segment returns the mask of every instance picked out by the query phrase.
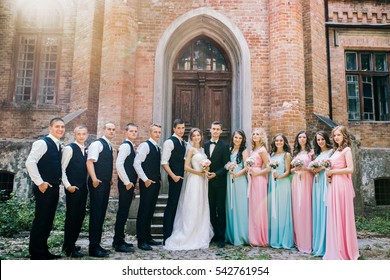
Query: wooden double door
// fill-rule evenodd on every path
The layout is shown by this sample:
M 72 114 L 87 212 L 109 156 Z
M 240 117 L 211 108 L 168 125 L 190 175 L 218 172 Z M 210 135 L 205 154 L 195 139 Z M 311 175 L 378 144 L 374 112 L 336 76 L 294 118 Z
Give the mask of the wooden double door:
M 173 92 L 172 121 L 177 118 L 181 118 L 185 121 L 186 127 L 185 139 L 187 139 L 189 130 L 194 127 L 200 128 L 203 133 L 204 141 L 210 139 L 210 129 L 212 121 L 220 121 L 223 125 L 223 131 L 221 138 L 229 143 L 231 132 L 231 73 L 224 73 L 201 71 L 173 71 Z

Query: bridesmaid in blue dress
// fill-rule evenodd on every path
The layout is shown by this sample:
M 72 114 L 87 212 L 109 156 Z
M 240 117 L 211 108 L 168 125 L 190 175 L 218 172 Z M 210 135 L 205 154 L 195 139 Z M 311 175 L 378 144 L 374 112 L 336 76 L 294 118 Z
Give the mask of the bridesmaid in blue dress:
M 315 175 L 313 182 L 312 201 L 312 213 L 313 235 L 312 254 L 316 256 L 322 256 L 325 254 L 326 244 L 326 225 L 327 215 L 326 198 L 328 185 L 324 166 L 316 168 L 312 168 L 312 171 Z M 328 134 L 324 131 L 318 131 L 315 135 L 313 143 L 315 155 L 315 161 L 320 162 L 330 157 L 332 150 L 332 146 Z
M 294 249 L 294 239 L 292 215 L 291 186 L 291 179 L 289 175 L 290 171 L 291 155 L 291 150 L 287 138 L 282 134 L 276 134 L 273 138 L 271 145 L 271 159 L 270 164 L 277 161 L 279 164 L 276 169 L 271 169 L 268 186 L 268 208 L 269 230 L 269 245 L 274 248 Z
M 248 235 L 248 183 L 244 166 L 245 161 L 248 156 L 248 152 L 246 148 L 246 137 L 244 131 L 240 130 L 236 130 L 233 134 L 230 146 L 230 162 L 234 162 L 238 165 L 233 171 L 228 173 L 227 178 L 226 218 L 226 230 L 225 237 L 227 242 L 236 246 L 249 244 Z

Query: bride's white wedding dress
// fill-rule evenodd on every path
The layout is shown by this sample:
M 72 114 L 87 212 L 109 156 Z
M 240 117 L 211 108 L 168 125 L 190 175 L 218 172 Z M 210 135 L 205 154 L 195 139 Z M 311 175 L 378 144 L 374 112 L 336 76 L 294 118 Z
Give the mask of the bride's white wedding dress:
M 165 242 L 164 248 L 168 250 L 188 250 L 208 248 L 214 233 L 210 222 L 208 196 L 208 179 L 204 176 L 200 176 L 186 171 L 176 213 L 172 234 Z M 198 152 L 191 158 L 191 167 L 198 171 L 202 171 L 200 164 L 201 160 L 208 158 L 204 153 Z

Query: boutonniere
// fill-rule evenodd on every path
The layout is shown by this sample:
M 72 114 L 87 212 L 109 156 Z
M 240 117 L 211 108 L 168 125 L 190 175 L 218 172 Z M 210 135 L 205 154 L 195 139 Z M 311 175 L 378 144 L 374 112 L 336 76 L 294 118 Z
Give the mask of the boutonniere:
M 65 146 L 63 142 L 59 142 L 59 148 L 61 152 L 62 152 Z

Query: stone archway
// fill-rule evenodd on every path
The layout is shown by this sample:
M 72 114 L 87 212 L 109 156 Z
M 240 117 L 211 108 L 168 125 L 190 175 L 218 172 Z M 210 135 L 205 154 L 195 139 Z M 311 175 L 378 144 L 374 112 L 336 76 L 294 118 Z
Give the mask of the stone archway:
M 250 65 L 250 54 L 248 45 L 242 33 L 234 23 L 228 18 L 215 10 L 208 8 L 200 8 L 187 13 L 175 20 L 167 29 L 162 36 L 157 46 L 155 58 L 153 121 L 162 123 L 163 127 L 163 133 L 162 138 L 165 139 L 171 134 L 172 90 L 172 67 L 175 59 L 178 53 L 188 41 L 198 36 L 204 35 L 211 38 L 225 49 L 227 55 L 231 63 L 232 71 L 232 100 L 231 113 L 233 117 L 231 125 L 232 130 L 240 128 L 249 134 L 251 130 L 251 99 L 252 95 Z

